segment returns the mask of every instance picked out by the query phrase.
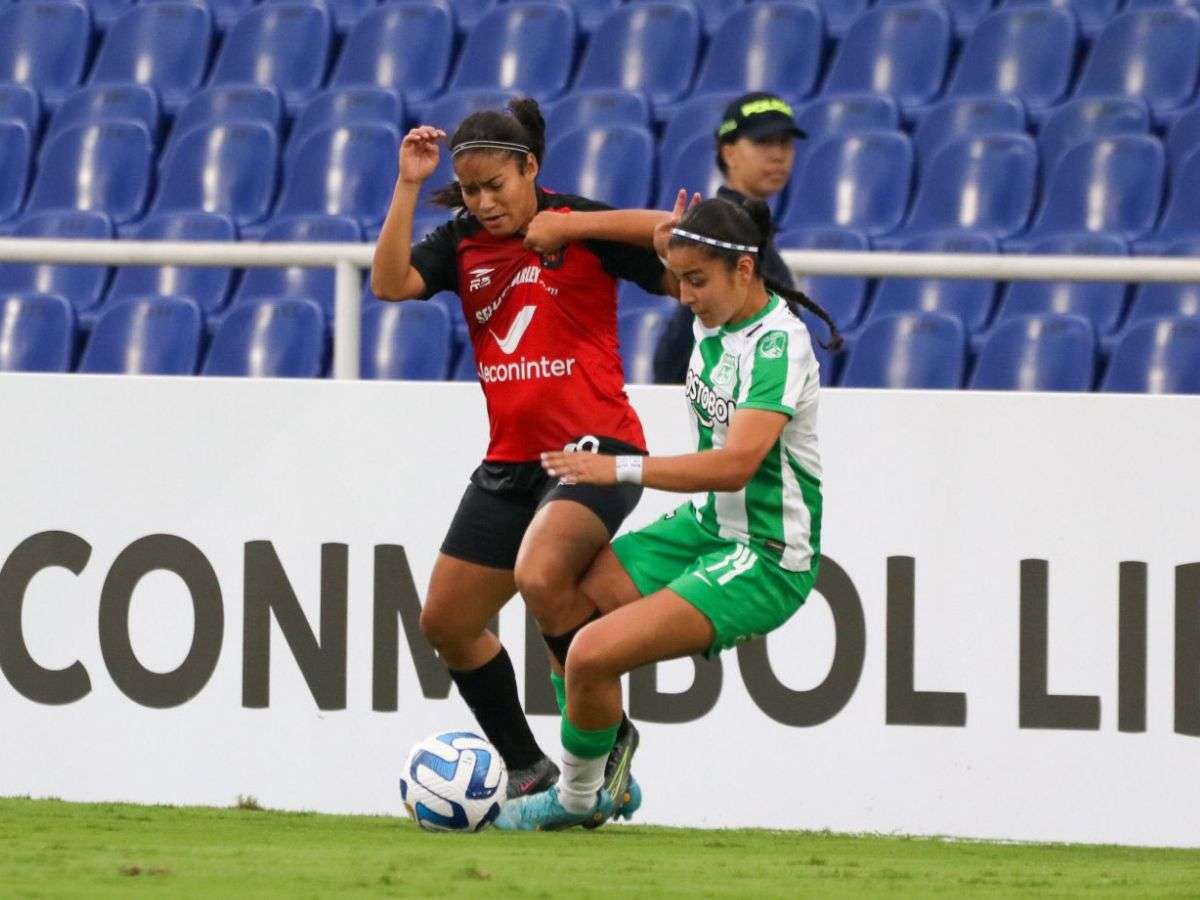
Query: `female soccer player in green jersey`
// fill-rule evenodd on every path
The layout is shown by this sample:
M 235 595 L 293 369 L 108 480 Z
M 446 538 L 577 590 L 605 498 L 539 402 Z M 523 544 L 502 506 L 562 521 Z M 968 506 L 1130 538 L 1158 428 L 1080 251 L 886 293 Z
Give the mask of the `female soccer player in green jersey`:
M 673 457 L 543 452 L 543 468 L 567 484 L 609 485 L 628 482 L 655 489 L 695 494 L 692 500 L 644 528 L 618 538 L 598 556 L 582 580 L 575 602 L 584 621 L 594 607 L 607 612 L 578 631 L 567 655 L 565 682 L 567 708 L 562 720 L 563 778 L 555 788 L 506 803 L 497 824 L 504 829 L 553 829 L 600 822 L 612 814 L 613 800 L 604 789 L 605 767 L 621 717 L 621 675 L 646 664 L 702 652 L 710 656 L 781 626 L 806 600 L 817 576 L 822 511 L 821 468 L 816 435 L 818 368 L 807 329 L 792 305 L 805 305 L 828 323 L 835 348 L 841 341 L 827 314 L 802 294 L 764 280 L 760 270 L 761 250 L 771 236 L 769 210 L 758 200 L 740 206 L 720 198 L 701 202 L 682 217 L 682 195 L 676 218 L 656 233 L 656 246 L 680 284 L 680 301 L 696 313 L 695 343 L 686 377 L 686 397 L 696 452 Z M 532 612 L 561 622 L 568 616 L 560 609 Z

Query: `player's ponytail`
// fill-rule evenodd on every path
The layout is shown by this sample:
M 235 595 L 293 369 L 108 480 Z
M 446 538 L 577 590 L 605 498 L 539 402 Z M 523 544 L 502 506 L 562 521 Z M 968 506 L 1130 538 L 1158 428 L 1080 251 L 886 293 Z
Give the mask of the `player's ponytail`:
M 745 200 L 737 204 L 719 197 L 702 202 L 685 215 L 679 225 L 680 229 L 725 243 L 754 248 L 755 273 L 762 279 L 767 290 L 780 296 L 793 314 L 800 318 L 800 308 L 807 309 L 823 321 L 830 334 L 828 342 L 817 341 L 826 350 L 839 350 L 843 344 L 843 339 L 834 321 L 827 311 L 801 291 L 778 283 L 763 274 L 761 263 L 765 250 L 769 246 L 774 229 L 769 207 L 761 200 Z M 706 243 L 694 244 L 708 255 L 723 257 L 731 268 L 743 252 Z M 671 245 L 676 245 L 688 239 L 672 237 Z
M 513 155 L 519 172 L 525 173 L 529 154 L 533 156 L 540 168 L 543 159 L 546 137 L 544 120 L 537 102 L 530 98 L 517 98 L 509 101 L 506 110 L 480 110 L 465 118 L 451 136 L 448 149 L 452 156 L 460 152 L 486 152 Z M 431 194 L 431 203 L 451 209 L 462 209 L 465 205 L 459 183 L 455 181 Z

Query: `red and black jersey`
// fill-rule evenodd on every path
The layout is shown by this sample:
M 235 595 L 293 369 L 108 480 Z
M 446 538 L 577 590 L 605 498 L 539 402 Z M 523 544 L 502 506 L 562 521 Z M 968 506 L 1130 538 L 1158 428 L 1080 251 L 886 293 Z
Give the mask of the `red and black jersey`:
M 490 445 L 485 459 L 494 462 L 528 462 L 583 435 L 605 435 L 645 450 L 642 427 L 626 396 L 617 333 L 617 279 L 627 279 L 653 292 L 662 292 L 664 269 L 652 250 L 604 241 L 573 242 L 550 258 L 524 248 L 521 237 L 496 238 L 473 216 L 462 213 L 413 247 L 411 262 L 425 282 L 427 298 L 441 291 L 454 291 L 461 298 L 490 420 Z M 538 190 L 538 209 L 591 211 L 611 208 L 592 200 Z

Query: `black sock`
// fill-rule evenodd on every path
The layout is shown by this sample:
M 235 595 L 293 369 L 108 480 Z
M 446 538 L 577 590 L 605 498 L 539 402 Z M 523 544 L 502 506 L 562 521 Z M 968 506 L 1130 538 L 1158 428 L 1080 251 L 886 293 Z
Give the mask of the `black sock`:
M 571 643 L 577 634 L 586 626 L 600 617 L 600 613 L 596 611 L 583 622 L 574 628 L 561 635 L 555 636 L 543 634 L 543 638 L 548 647 L 561 666 L 565 669 L 567 654 Z
M 497 748 L 510 772 L 529 767 L 543 758 L 544 754 L 533 736 L 520 703 L 513 665 L 503 646 L 494 658 L 477 669 L 466 671 L 449 671 L 464 700 L 470 708 L 489 741 Z

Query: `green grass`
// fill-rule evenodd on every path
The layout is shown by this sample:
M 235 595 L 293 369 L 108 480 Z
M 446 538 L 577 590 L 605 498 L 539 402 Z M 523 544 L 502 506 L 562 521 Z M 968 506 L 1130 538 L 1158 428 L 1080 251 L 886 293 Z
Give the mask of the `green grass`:
M 457 835 L 426 834 L 402 819 L 262 811 L 251 796 L 229 809 L 67 803 L 55 800 L 0 799 L 0 894 L 4 897 L 329 897 L 410 896 L 427 897 L 504 896 L 558 898 L 634 896 L 989 897 L 1009 896 L 1200 897 L 1200 851 L 1083 846 L 998 844 L 804 832 L 718 831 L 612 826 L 593 832 Z

